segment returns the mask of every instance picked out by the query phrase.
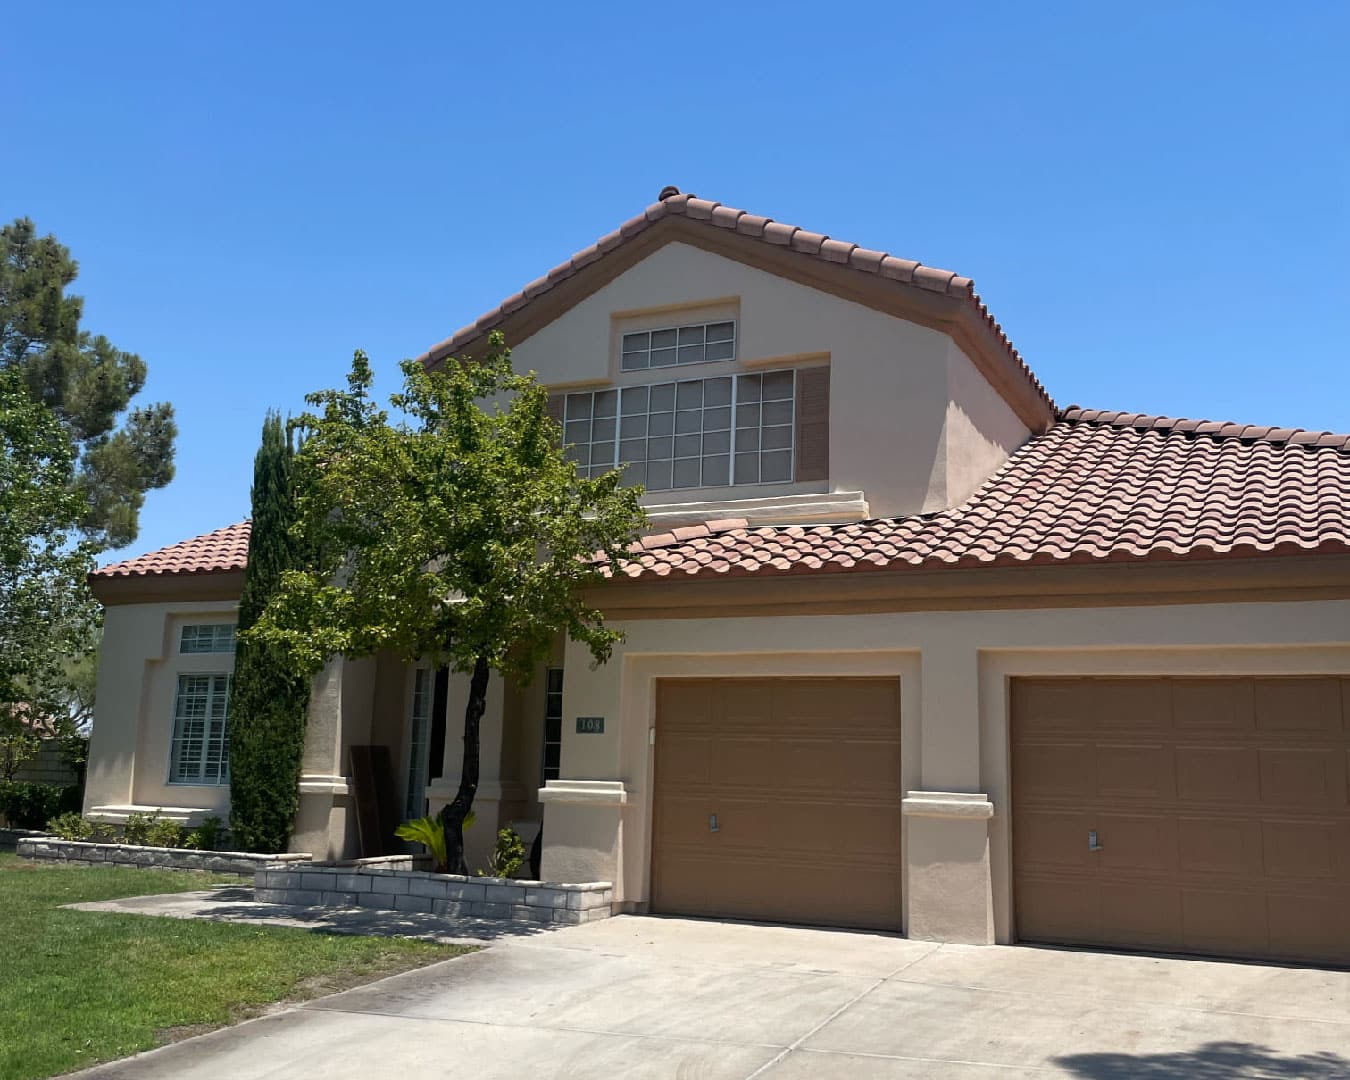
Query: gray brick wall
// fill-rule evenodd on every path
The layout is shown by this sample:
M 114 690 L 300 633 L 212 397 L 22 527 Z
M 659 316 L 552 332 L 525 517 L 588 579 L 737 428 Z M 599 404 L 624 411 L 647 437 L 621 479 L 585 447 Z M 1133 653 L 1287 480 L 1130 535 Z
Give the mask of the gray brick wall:
M 339 865 L 311 865 L 299 869 L 280 867 L 261 868 L 255 875 L 255 899 L 261 902 L 300 906 L 349 907 L 497 919 L 543 925 L 576 925 L 610 916 L 614 894 L 611 883 L 550 883 L 491 878 L 476 878 L 348 863 Z

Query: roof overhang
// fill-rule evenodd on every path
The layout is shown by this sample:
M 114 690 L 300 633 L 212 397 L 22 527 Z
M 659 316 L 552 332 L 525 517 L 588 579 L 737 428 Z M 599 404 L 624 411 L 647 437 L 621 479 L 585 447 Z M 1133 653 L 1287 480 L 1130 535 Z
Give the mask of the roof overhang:
M 131 575 L 114 577 L 91 575 L 88 580 L 93 595 L 106 606 L 149 603 L 210 601 L 236 601 L 241 597 L 244 581 L 244 570 L 235 570 L 192 573 Z

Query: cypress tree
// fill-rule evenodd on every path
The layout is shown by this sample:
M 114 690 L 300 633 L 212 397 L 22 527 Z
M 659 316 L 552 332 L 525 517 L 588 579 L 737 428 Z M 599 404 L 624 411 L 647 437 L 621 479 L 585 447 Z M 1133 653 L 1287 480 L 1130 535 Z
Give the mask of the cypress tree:
M 272 854 L 286 850 L 296 812 L 309 696 L 309 678 L 293 666 L 275 645 L 254 641 L 244 632 L 254 625 L 279 587 L 284 571 L 304 567 L 303 551 L 290 532 L 296 516 L 292 476 L 294 449 L 290 433 L 277 413 L 269 412 L 263 424 L 261 445 L 255 458 L 250 539 L 245 577 L 238 615 L 238 642 L 228 724 L 230 741 L 231 830 L 235 844 L 245 850 Z

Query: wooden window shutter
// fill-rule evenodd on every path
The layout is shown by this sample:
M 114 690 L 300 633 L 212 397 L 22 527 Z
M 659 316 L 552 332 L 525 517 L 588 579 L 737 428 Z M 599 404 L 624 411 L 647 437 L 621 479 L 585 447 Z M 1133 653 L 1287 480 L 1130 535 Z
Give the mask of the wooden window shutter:
M 552 393 L 548 395 L 547 414 L 561 428 L 564 422 L 565 394 L 561 393 Z
M 827 481 L 829 477 L 829 367 L 816 367 L 798 370 L 796 378 L 796 461 L 795 482 Z

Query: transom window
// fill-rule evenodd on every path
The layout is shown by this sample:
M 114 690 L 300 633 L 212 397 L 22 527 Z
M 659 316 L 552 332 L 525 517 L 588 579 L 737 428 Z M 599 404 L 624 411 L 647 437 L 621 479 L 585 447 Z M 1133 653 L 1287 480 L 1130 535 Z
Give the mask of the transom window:
M 735 321 L 724 321 L 665 328 L 624 334 L 622 340 L 621 371 L 632 371 L 689 364 L 732 360 L 735 356 Z
M 548 668 L 546 674 L 546 685 L 544 731 L 542 758 L 542 778 L 545 783 L 551 779 L 558 779 L 560 775 L 560 760 L 562 736 L 563 699 L 563 668 Z
M 174 732 L 171 751 L 170 783 L 219 785 L 228 783 L 228 743 L 227 720 L 232 677 L 228 674 L 185 674 L 179 674 L 174 713 Z
M 236 646 L 235 637 L 236 627 L 234 623 L 216 623 L 212 624 L 190 624 L 182 626 L 179 653 L 186 654 L 223 653 L 234 653 Z
M 566 398 L 564 439 L 568 456 L 593 478 L 622 465 L 626 484 L 643 484 L 650 491 L 730 485 L 782 483 L 792 480 L 796 383 L 794 369 L 677 382 L 569 394 Z

